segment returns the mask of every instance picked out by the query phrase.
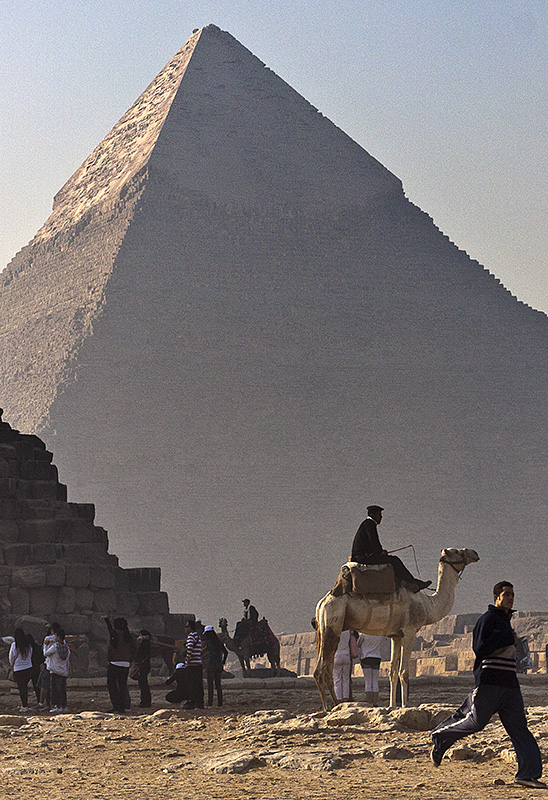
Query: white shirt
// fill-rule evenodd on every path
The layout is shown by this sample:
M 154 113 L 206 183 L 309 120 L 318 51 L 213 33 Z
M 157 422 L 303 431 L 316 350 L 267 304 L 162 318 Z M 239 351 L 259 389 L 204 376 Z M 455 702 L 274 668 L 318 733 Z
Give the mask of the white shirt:
M 381 658 L 381 648 L 384 637 L 365 634 L 361 633 L 358 639 L 358 646 L 360 650 L 360 659 L 367 658 Z

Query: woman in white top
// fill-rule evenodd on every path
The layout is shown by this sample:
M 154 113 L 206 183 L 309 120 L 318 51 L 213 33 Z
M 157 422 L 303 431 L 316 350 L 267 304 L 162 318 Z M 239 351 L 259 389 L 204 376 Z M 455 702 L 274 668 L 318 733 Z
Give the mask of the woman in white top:
M 346 630 L 341 633 L 338 647 L 334 657 L 333 676 L 334 688 L 337 699 L 340 702 L 348 701 L 350 693 L 350 674 L 352 663 L 350 652 L 350 630 Z
M 360 652 L 360 661 L 363 671 L 365 687 L 365 700 L 374 706 L 378 706 L 379 692 L 378 681 L 381 658 L 381 648 L 382 642 L 385 637 L 365 634 L 361 633 L 358 639 L 358 645 Z
M 14 641 L 10 647 L 9 656 L 9 661 L 13 671 L 14 679 L 17 684 L 21 700 L 21 706 L 19 711 L 28 712 L 28 684 L 33 672 L 32 659 L 32 647 L 23 629 L 18 627 L 14 632 Z

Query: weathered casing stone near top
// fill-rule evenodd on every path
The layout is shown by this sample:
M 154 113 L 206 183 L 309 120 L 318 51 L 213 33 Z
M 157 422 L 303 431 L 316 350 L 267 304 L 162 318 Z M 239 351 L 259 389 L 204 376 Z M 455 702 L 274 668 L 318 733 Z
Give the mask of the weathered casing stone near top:
M 101 663 L 96 651 L 103 653 L 107 635 L 102 615 L 125 616 L 134 632 L 146 626 L 155 634 L 162 634 L 167 630 L 180 639 L 184 637 L 184 623 L 189 615 L 170 615 L 167 593 L 160 591 L 160 572 L 159 568 L 124 569 L 119 566 L 117 557 L 108 552 L 108 537 L 106 531 L 94 525 L 93 505 L 87 503 L 82 506 L 57 499 L 57 472 L 43 456 L 46 447 L 37 437 L 22 435 L 0 419 L 0 448 L 5 440 L 17 445 L 6 451 L 6 469 L 12 482 L 12 494 L 19 512 L 9 524 L 0 526 L 0 583 L 3 596 L 0 605 L 0 630 L 2 635 L 11 634 L 17 624 L 29 624 L 21 617 L 56 620 L 71 634 L 85 634 L 89 637 L 93 666 L 100 669 Z M 49 493 L 42 491 L 40 500 L 32 499 L 32 479 L 21 479 L 22 473 L 32 474 L 32 463 L 49 465 Z M 78 674 L 80 666 L 77 653 L 74 659 L 74 674 Z M 38 468 L 36 480 L 43 482 L 44 473 Z M 35 542 L 37 538 L 47 537 L 47 542 Z M 26 501 L 19 503 L 21 491 Z M 48 493 L 50 500 L 43 500 Z
M 193 35 L 55 196 L 51 217 L 0 276 L 0 399 L 9 422 L 46 440 L 74 500 L 95 500 L 99 524 L 104 524 L 124 564 L 159 563 L 172 601 L 210 621 L 239 616 L 242 597 L 251 596 L 276 630 L 306 629 L 318 598 L 333 584 L 369 502 L 387 508 L 380 536 L 387 550 L 414 543 L 423 577 L 432 579 L 442 546 L 475 547 L 482 559 L 457 596 L 457 611 L 482 610 L 496 578 L 512 577 L 522 609 L 545 606 L 548 503 L 548 319 L 515 299 L 488 271 L 449 241 L 428 216 L 406 199 L 400 181 L 227 33 L 210 26 Z M 0 494 L 0 520 L 34 520 L 39 497 L 47 507 L 54 487 L 44 477 L 26 488 L 26 499 L 12 497 L 11 475 L 4 474 Z M 364 86 L 363 123 L 366 137 L 368 93 Z M 59 541 L 42 529 L 44 542 Z

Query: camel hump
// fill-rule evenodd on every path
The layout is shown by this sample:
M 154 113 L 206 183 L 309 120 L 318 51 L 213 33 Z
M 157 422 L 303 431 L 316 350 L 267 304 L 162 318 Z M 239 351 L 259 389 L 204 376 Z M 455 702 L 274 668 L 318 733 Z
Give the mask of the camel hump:
M 362 565 L 355 562 L 349 562 L 342 566 L 332 594 L 336 597 L 346 594 L 354 596 L 388 595 L 396 592 L 396 584 L 394 572 L 392 565 L 388 564 Z

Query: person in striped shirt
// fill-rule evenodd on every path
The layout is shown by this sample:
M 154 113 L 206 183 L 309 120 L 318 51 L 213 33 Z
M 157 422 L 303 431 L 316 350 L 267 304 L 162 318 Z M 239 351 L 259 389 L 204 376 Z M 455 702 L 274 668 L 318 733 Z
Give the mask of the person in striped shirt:
M 510 624 L 514 600 L 514 587 L 509 581 L 502 581 L 493 586 L 494 604 L 477 620 L 473 633 L 473 648 L 475 655 L 474 673 L 476 686 L 459 709 L 453 715 L 442 722 L 432 731 L 433 748 L 431 752 L 431 760 L 436 767 L 440 766 L 444 753 L 460 738 L 483 729 L 495 713 L 499 714 L 500 720 L 509 736 L 517 755 L 518 769 L 515 779 L 516 784 L 532 788 L 548 789 L 547 785 L 539 780 L 542 774 L 542 763 L 538 744 L 527 726 L 523 700 L 516 673 L 516 635 Z
M 182 707 L 186 709 L 199 708 L 204 708 L 204 698 L 202 674 L 203 674 L 202 651 L 202 643 L 201 638 L 197 630 L 197 622 L 194 620 L 187 620 L 186 625 L 187 636 L 186 643 L 186 655 L 187 695 L 188 699 L 183 702 Z

